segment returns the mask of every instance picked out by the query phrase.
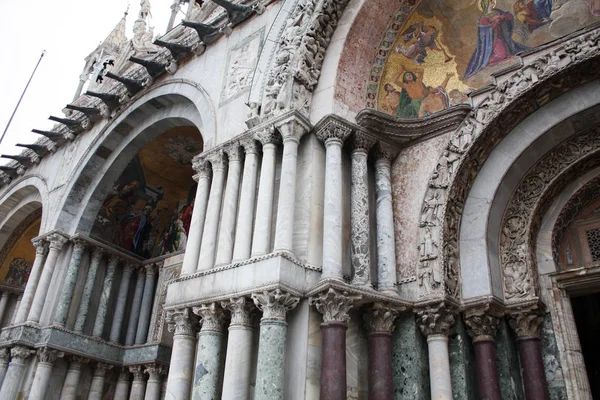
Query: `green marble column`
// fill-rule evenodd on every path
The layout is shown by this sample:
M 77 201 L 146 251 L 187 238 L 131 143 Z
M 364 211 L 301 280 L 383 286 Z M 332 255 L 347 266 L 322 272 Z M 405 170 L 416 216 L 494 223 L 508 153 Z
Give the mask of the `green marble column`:
M 80 239 L 74 239 L 74 246 L 69 265 L 64 278 L 64 281 L 57 307 L 54 319 L 54 324 L 63 327 L 67 324 L 66 323 L 77 280 L 83 253 L 86 247 L 86 242 Z
M 566 387 L 560 362 L 559 353 L 556 341 L 551 315 L 546 312 L 541 329 L 541 346 L 545 372 L 550 394 L 550 400 L 560 400 L 567 399 Z
M 428 368 L 428 357 L 427 344 L 425 338 L 421 333 L 417 325 L 414 313 L 406 313 L 399 315 L 396 321 L 396 326 L 392 338 L 392 365 L 394 384 L 394 400 L 428 400 L 430 395 L 430 390 Z
M 501 318 L 495 340 L 496 350 L 496 358 L 501 394 L 503 400 L 524 400 L 523 384 L 520 373 L 520 368 L 517 349 L 514 335 L 510 329 L 506 319 Z
M 456 318 L 453 331 L 449 336 L 449 351 L 451 371 L 451 379 L 453 391 L 453 400 L 477 400 L 477 388 L 475 371 L 473 347 L 470 338 L 467 333 L 462 318 Z

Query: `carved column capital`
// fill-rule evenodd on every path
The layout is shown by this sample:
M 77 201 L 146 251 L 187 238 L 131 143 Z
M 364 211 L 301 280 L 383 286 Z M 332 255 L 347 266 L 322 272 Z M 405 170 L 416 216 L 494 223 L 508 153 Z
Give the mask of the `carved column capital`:
M 38 357 L 40 363 L 53 364 L 59 358 L 65 357 L 64 356 L 64 352 L 62 352 L 44 347 L 45 348 L 40 348 L 37 353 Z
M 362 132 L 356 132 L 356 134 L 351 138 L 350 143 L 351 148 L 352 152 L 361 152 L 368 153 L 373 147 L 377 143 L 377 139 L 369 135 Z
M 91 261 L 93 262 L 97 262 L 101 259 L 104 254 L 106 254 L 106 250 L 100 247 L 94 247 L 91 254 Z
M 138 279 L 142 279 L 145 277 L 146 273 L 147 270 L 146 270 L 145 266 L 138 266 L 140 267 L 136 267 L 135 270 L 134 270 L 137 275 Z
M 158 265 L 156 263 L 152 263 L 144 266 L 144 267 L 146 274 L 151 276 L 156 274 L 158 269 L 159 269 Z
M 263 146 L 267 144 L 273 144 L 277 145 L 281 143 L 281 137 L 278 133 L 273 126 L 266 128 L 256 132 L 254 136 L 256 140 L 258 140 Z
M 366 326 L 369 333 L 385 333 L 389 334 L 393 333 L 395 327 L 394 323 L 399 313 L 399 311 L 393 307 L 383 303 L 374 303 L 371 307 L 367 309 L 365 314 L 363 315 Z
M 436 307 L 432 307 L 424 310 L 418 311 L 417 316 L 417 322 L 424 336 L 435 335 L 441 335 L 448 336 L 450 329 L 455 321 L 454 314 L 442 304 Z
M 55 233 L 50 235 L 45 238 L 49 243 L 49 247 L 50 249 L 54 249 L 58 251 L 60 251 L 67 242 L 68 240 L 64 235 L 57 233 Z
M 220 150 L 215 151 L 217 152 L 212 153 L 207 157 L 209 162 L 210 162 L 213 171 L 224 170 L 227 168 L 227 156 L 226 158 L 225 153 L 222 149 Z
M 509 313 L 509 324 L 515 333 L 518 339 L 525 338 L 539 338 L 541 325 L 544 317 L 542 313 L 538 310 L 525 310 L 518 312 L 513 312 Z
M 119 372 L 118 381 L 127 381 L 127 383 L 130 379 L 130 373 L 127 367 L 122 367 Z
M 99 362 L 97 362 L 94 371 L 94 376 L 99 377 L 104 377 L 107 371 L 113 368 L 113 365 L 105 363 Z
M 188 308 L 177 310 L 172 310 L 168 311 L 167 315 L 165 320 L 168 325 L 168 330 L 176 335 L 195 336 L 195 333 L 197 324 L 197 320 L 195 316 Z
M 204 304 L 198 307 L 193 307 L 193 312 L 201 318 L 201 332 L 214 332 L 221 333 L 223 332 L 225 316 L 224 311 L 217 303 L 214 302 L 209 304 Z
M 10 349 L 11 360 L 16 361 L 20 363 L 24 363 L 27 358 L 34 354 L 35 354 L 35 350 L 33 350 L 27 347 L 23 346 L 15 346 Z
M 147 379 L 145 377 L 146 373 L 145 369 L 143 365 L 135 365 L 129 367 L 129 371 L 133 374 L 133 381 L 139 381 L 143 382 Z
M 324 292 L 321 293 L 316 296 L 309 299 L 309 304 L 314 305 L 319 312 L 323 315 L 323 321 L 325 324 L 334 322 L 346 324 L 349 320 L 349 310 L 353 307 L 354 303 L 363 297 L 359 295 L 351 295 L 347 292 L 342 292 L 335 289 L 331 288 Z
M 317 138 L 322 141 L 326 144 L 336 142 L 341 145 L 352 133 L 352 128 L 336 120 L 330 120 L 321 127 L 320 127 L 316 133 Z
M 162 365 L 158 364 L 151 364 L 146 366 L 145 371 L 149 376 L 149 380 L 158 380 L 162 379 L 160 377 L 167 374 L 168 368 Z
M 468 333 L 474 341 L 472 342 L 485 341 L 493 341 L 495 336 L 496 335 L 500 320 L 499 316 L 489 313 L 465 313 L 465 323 L 468 329 Z
M 285 322 L 286 318 L 286 313 L 296 307 L 299 302 L 299 298 L 288 293 L 283 292 L 279 289 L 269 291 L 265 291 L 258 293 L 253 293 L 252 298 L 257 308 L 263 312 L 262 322 L 270 320 L 275 321 Z
M 78 356 L 71 356 L 68 368 L 70 370 L 81 370 L 82 367 L 84 363 L 85 364 L 90 362 L 90 360 L 84 357 Z
M 230 163 L 231 162 L 241 162 L 241 161 L 243 157 L 243 150 L 239 143 L 240 142 L 236 142 L 232 143 L 224 150 L 228 157 Z
M 310 128 L 304 123 L 296 116 L 291 116 L 291 117 L 282 121 L 277 122 L 275 125 L 276 128 L 280 133 L 284 143 L 288 141 L 293 141 L 298 143 L 303 135 L 307 133 Z
M 116 266 L 122 261 L 120 257 L 118 255 L 112 254 L 111 254 L 108 260 L 108 266 Z
M 244 297 L 240 297 L 221 302 L 221 306 L 231 312 L 231 321 L 230 326 L 235 326 L 252 327 L 252 320 L 254 308 L 254 304 Z
M 196 171 L 196 175 L 194 175 L 194 179 L 197 183 L 201 178 L 209 178 L 211 173 L 211 166 L 204 156 L 202 157 L 194 157 L 192 164 L 194 171 Z
M 4 347 L 5 348 L 0 348 L 0 364 L 7 364 L 10 360 L 10 351 L 8 348 Z
M 249 138 L 241 139 L 240 144 L 244 150 L 245 154 L 258 154 L 259 152 L 259 147 L 257 141 L 253 138 L 251 137 L 247 137 Z
M 132 263 L 126 263 L 123 267 L 123 273 L 131 273 L 137 269 L 137 265 Z
M 374 147 L 374 156 L 377 163 L 384 163 L 388 164 L 392 162 L 395 157 L 397 153 L 397 150 L 390 146 L 380 142 Z
M 88 244 L 88 242 L 81 238 L 77 237 L 72 239 L 74 252 L 75 251 L 80 252 L 82 252 L 87 248 Z
M 45 255 L 47 252 L 49 247 L 49 243 L 45 240 L 43 239 L 39 239 L 37 240 L 32 240 L 33 245 L 36 249 L 36 255 Z

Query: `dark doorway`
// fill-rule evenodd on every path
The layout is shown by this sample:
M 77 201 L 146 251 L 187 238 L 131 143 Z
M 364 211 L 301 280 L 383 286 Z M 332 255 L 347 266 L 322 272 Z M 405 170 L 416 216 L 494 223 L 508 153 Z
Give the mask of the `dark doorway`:
M 586 368 L 592 393 L 593 399 L 600 399 L 600 359 L 598 356 L 600 353 L 600 342 L 598 339 L 600 336 L 600 293 L 595 294 L 571 298 L 572 306 L 583 353 Z

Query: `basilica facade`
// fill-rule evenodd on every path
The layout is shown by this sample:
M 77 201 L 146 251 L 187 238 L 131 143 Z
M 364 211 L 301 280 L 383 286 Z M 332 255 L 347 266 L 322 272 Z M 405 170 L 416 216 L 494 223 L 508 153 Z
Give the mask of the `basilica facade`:
M 34 130 L 41 139 L 20 145 L 24 150 L 0 169 L 0 399 L 82 399 L 257 400 L 600 399 L 597 337 L 600 330 L 600 2 L 595 0 L 175 0 L 166 34 L 154 35 L 149 0 L 142 0 L 137 16 L 125 16 L 87 58 L 73 99 L 50 131 Z M 133 37 L 127 38 L 126 27 L 133 19 Z

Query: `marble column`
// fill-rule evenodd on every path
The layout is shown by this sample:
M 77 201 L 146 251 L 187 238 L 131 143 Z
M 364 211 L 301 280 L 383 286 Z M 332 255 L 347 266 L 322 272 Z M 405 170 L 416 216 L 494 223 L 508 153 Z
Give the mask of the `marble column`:
M 352 285 L 367 287 L 371 287 L 371 256 L 370 249 L 371 243 L 370 235 L 371 227 L 370 223 L 369 200 L 368 159 L 368 153 L 375 143 L 375 139 L 361 133 L 357 133 L 353 138 L 351 144 L 352 148 L 351 157 L 351 242 L 353 274 Z
M 10 320 L 10 324 L 14 326 L 15 322 L 16 315 L 21 303 L 23 295 L 23 293 L 21 293 L 17 298 L 15 304 L 14 310 L 11 316 Z
M 119 342 L 121 335 L 121 333 L 124 317 L 128 294 L 131 277 L 135 266 L 127 263 L 123 269 L 116 303 L 109 337 L 111 342 Z
M 229 162 L 227 180 L 223 204 L 223 208 L 219 233 L 218 245 L 215 265 L 226 265 L 231 263 L 233 252 L 239 192 L 240 186 L 240 182 L 242 155 L 242 150 L 238 143 L 230 145 L 226 150 Z
M 252 363 L 253 334 L 252 317 L 252 313 L 254 306 L 245 298 L 241 297 L 229 300 L 221 303 L 223 307 L 231 312 L 231 319 L 228 336 L 222 398 L 228 399 L 247 400 L 249 395 L 250 379 Z
M 52 372 L 53 366 L 58 357 L 64 357 L 64 353 L 44 347 L 38 350 L 37 354 L 38 358 L 38 362 L 36 368 L 35 373 L 30 392 L 29 398 L 33 400 L 36 399 L 45 399 L 48 386 Z
M 299 298 L 278 289 L 251 294 L 255 304 L 263 313 L 260 324 L 260 332 L 256 379 L 255 400 L 284 400 L 284 392 L 285 349 L 287 332 L 286 313 L 297 306 Z
M 80 268 L 83 254 L 88 244 L 83 240 L 79 238 L 73 239 L 74 246 L 70 261 L 65 275 L 54 318 L 54 325 L 61 327 L 65 327 L 69 312 Z
M 237 221 L 235 240 L 233 255 L 233 261 L 240 261 L 249 259 L 251 254 L 252 236 L 253 229 L 257 181 L 258 159 L 258 149 L 257 142 L 252 138 L 244 140 L 240 143 L 244 149 L 245 153 L 244 168 Z
M 23 346 L 16 346 L 10 349 L 11 359 L 3 381 L 2 387 L 0 390 L 0 399 L 16 399 L 23 394 L 19 392 L 26 370 L 25 360 L 35 353 L 35 351 Z
M 344 292 L 331 288 L 308 300 L 323 316 L 323 322 L 321 326 L 322 337 L 321 360 L 320 398 L 331 400 L 345 400 L 347 395 L 346 372 L 346 335 L 347 325 L 350 318 L 348 314 L 355 301 L 359 300 L 362 296 L 352 296 Z
M 81 375 L 81 371 L 84 363 L 90 361 L 82 357 L 74 356 L 71 359 L 64 382 L 60 397 L 60 400 L 77 400 L 77 390 Z
M 0 299 L 0 323 L 1 323 L 4 316 L 5 311 L 8 304 L 9 298 L 10 300 L 11 293 L 7 291 L 4 291 L 1 296 Z
M 277 126 L 283 140 L 283 150 L 280 183 L 276 224 L 274 247 L 274 251 L 283 251 L 293 254 L 293 243 L 295 212 L 297 167 L 297 163 L 298 149 L 301 137 L 307 132 L 308 126 L 301 122 L 298 118 L 294 116 L 290 119 Z
M 207 209 L 208 199 L 210 188 L 210 180 L 211 172 L 209 164 L 202 158 L 194 160 L 193 165 L 194 169 L 198 173 L 193 177 L 198 183 L 193 207 L 193 211 L 188 238 L 185 251 L 182 269 L 182 275 L 186 275 L 195 273 L 198 266 L 198 262 L 200 254 L 201 243 Z
M 374 303 L 367 311 L 364 315 L 364 318 L 368 333 L 368 349 L 369 355 L 368 362 L 369 378 L 368 383 L 370 400 L 388 400 L 393 398 L 394 394 L 394 388 L 392 364 L 392 335 L 395 326 L 394 323 L 399 312 L 391 306 L 380 303 Z
M 321 279 L 335 279 L 343 282 L 343 272 L 342 265 L 343 259 L 342 248 L 343 242 L 342 233 L 342 209 L 343 205 L 342 186 L 342 148 L 344 140 L 352 133 L 351 129 L 332 121 L 317 132 L 317 137 L 325 143 L 326 154 L 325 169 L 324 215 L 323 226 L 323 254 Z
M 74 331 L 79 332 L 83 332 L 90 305 L 91 297 L 95 282 L 100 262 L 105 252 L 103 248 L 95 247 L 92 251 L 90 264 L 86 278 L 86 281 L 84 289 L 80 302 L 74 327 Z
M 93 331 L 93 336 L 98 337 L 102 337 L 104 330 L 108 310 L 108 306 L 116 272 L 116 269 L 120 261 L 119 257 L 113 256 L 108 259 L 107 271 L 103 283 L 103 287 L 96 314 Z
M 127 368 L 123 367 L 120 372 L 118 377 L 117 384 L 115 389 L 114 400 L 128 400 L 130 392 L 130 373 Z
M 543 315 L 536 311 L 530 310 L 510 314 L 509 324 L 515 333 L 517 340 L 521 370 L 525 392 L 525 396 L 527 400 L 548 400 L 550 397 L 547 383 L 545 375 L 541 350 L 540 335 L 540 328 L 543 321 Z
M 125 342 L 126 345 L 133 345 L 135 341 L 138 324 L 140 317 L 140 313 L 142 305 L 142 295 L 143 297 L 145 279 L 146 271 L 144 267 L 138 267 L 136 271 L 137 272 L 136 283 L 130 311 Z
M 221 216 L 221 210 L 225 179 L 227 168 L 227 161 L 223 151 L 219 151 L 209 156 L 212 167 L 213 176 L 210 194 L 208 203 L 206 219 L 202 236 L 202 240 L 198 265 L 198 271 L 204 271 L 214 268 L 215 257 L 217 246 L 217 237 L 219 229 L 219 223 Z
M 146 388 L 146 373 L 144 367 L 141 365 L 137 365 L 129 368 L 131 373 L 133 374 L 133 378 L 129 400 L 143 400 L 145 396 Z
M 35 295 L 36 290 L 38 286 L 48 251 L 48 242 L 43 239 L 32 241 L 36 249 L 36 255 L 21 301 L 18 308 L 16 308 L 16 314 L 13 323 L 18 324 L 22 323 L 26 320 Z
M 216 399 L 220 397 L 221 386 L 220 383 L 222 359 L 224 317 L 225 317 L 223 310 L 215 303 L 194 307 L 194 313 L 202 318 L 200 332 L 198 336 L 195 371 L 192 395 L 192 400 L 201 400 Z
M 255 222 L 252 243 L 251 258 L 269 253 L 271 249 L 271 238 L 273 214 L 275 173 L 277 146 L 280 141 L 280 136 L 274 131 L 274 127 L 260 132 L 256 137 L 262 144 L 262 159 Z
M 170 332 L 174 332 L 172 352 L 167 381 L 166 399 L 186 400 L 190 398 L 190 391 L 194 369 L 194 357 L 196 344 L 195 335 L 197 322 L 195 317 L 188 308 L 180 310 L 168 312 L 166 321 Z
M 448 346 L 448 339 L 449 331 L 454 322 L 454 316 L 443 304 L 436 307 L 432 307 L 428 309 L 418 312 L 418 323 L 423 335 L 427 338 L 429 358 L 429 367 L 431 398 L 441 400 L 453 400 L 452 392 Z
M 41 316 L 42 311 L 46 301 L 46 297 L 50 286 L 52 277 L 60 252 L 67 240 L 67 238 L 61 234 L 55 233 L 46 237 L 46 240 L 49 241 L 49 252 L 44 264 L 43 268 L 27 318 L 27 322 L 34 324 L 38 324 Z M 21 305 L 24 305 L 26 301 L 22 301 Z
M 104 387 L 106 375 L 107 370 L 111 369 L 113 366 L 105 363 L 98 362 L 95 367 L 91 384 L 88 396 L 88 400 L 102 400 L 103 398 Z
M 496 364 L 495 337 L 499 324 L 499 320 L 498 316 L 489 314 L 484 311 L 477 310 L 465 312 L 465 322 L 468 328 L 468 332 L 473 341 L 474 348 L 477 379 L 477 383 L 479 398 L 487 400 L 501 400 L 501 394 L 498 374 Z
M 3 382 L 6 375 L 10 359 L 10 352 L 8 348 L 4 347 L 5 348 L 0 348 L 0 389 L 2 386 Z
M 164 366 L 157 364 L 153 364 L 146 367 L 146 372 L 149 376 L 147 383 L 145 395 L 144 400 L 160 400 L 161 396 L 162 384 L 162 378 L 166 373 L 166 369 Z
M 392 202 L 391 161 L 393 158 L 393 153 L 384 148 L 380 144 L 376 150 L 375 173 L 376 199 L 377 251 L 377 266 L 378 290 L 397 296 L 397 291 L 395 287 L 396 281 L 396 267 L 395 244 L 394 222 Z
M 156 280 L 157 266 L 156 264 L 149 264 L 145 266 L 146 275 L 145 273 L 145 282 L 142 303 L 135 341 L 135 344 L 144 344 L 147 340 L 153 303 Z

